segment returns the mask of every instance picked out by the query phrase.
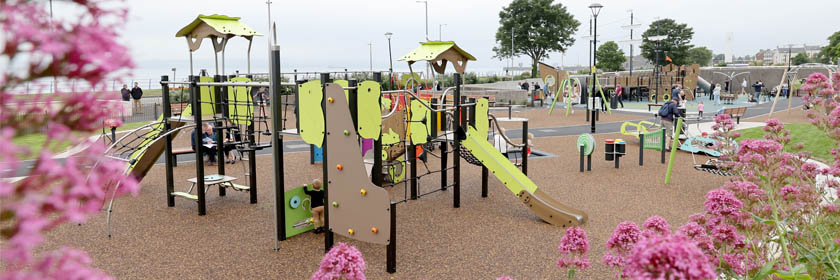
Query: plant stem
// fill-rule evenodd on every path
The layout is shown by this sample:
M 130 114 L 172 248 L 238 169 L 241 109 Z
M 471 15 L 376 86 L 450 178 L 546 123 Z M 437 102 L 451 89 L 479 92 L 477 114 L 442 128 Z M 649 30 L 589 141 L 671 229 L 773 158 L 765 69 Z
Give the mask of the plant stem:
M 768 198 L 770 199 L 770 203 L 773 211 L 772 213 L 774 222 L 776 229 L 779 233 L 779 238 L 786 264 L 795 277 L 796 273 L 793 270 L 792 262 L 788 251 L 787 246 L 786 234 L 781 225 L 780 220 L 778 214 L 778 208 L 776 204 L 775 200 L 771 194 Z

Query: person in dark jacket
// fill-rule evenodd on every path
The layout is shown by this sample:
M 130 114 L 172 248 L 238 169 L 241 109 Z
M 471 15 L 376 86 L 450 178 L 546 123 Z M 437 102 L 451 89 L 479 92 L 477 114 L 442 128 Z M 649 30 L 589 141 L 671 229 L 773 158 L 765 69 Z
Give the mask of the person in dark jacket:
M 135 82 L 134 86 L 131 90 L 131 95 L 134 100 L 134 107 L 137 112 L 142 113 L 142 107 L 141 100 L 143 93 L 142 89 L 139 87 L 139 83 Z
M 131 97 L 131 93 L 127 86 L 127 84 L 124 84 L 122 89 L 121 90 L 121 95 L 122 101 L 130 101 Z
M 665 116 L 661 116 L 662 126 L 665 130 L 666 135 L 670 138 L 668 145 L 673 142 L 673 138 L 677 136 L 674 135 L 675 122 L 676 118 L 682 117 L 678 107 L 680 102 L 679 95 L 674 95 L 672 100 L 667 102 L 663 105 L 666 111 L 667 112 Z M 671 150 L 670 146 L 667 150 Z
M 314 179 L 312 185 L 313 191 L 308 190 L 304 187 L 305 194 L 310 196 L 310 207 L 313 218 L 313 226 L 315 226 L 314 233 L 321 233 L 325 231 L 324 224 L 324 193 L 322 189 L 322 185 L 320 179 Z
M 202 145 L 207 145 L 212 147 L 205 146 L 203 150 L 208 157 L 209 165 L 216 165 L 216 159 L 217 147 L 215 144 L 216 137 L 215 133 L 211 124 L 206 123 L 203 124 L 201 129 L 202 131 L 201 140 L 202 138 Z M 191 142 L 193 150 L 197 152 L 197 148 L 195 140 L 195 136 L 197 129 L 195 129 L 191 136 Z

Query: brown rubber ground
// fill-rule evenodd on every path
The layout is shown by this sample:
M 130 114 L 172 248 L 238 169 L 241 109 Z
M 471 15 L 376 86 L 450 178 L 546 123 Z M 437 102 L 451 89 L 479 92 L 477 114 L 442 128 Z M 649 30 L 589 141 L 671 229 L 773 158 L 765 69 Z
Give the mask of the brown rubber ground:
M 116 200 L 112 226 L 113 238 L 107 239 L 105 231 L 105 213 L 93 217 L 84 225 L 65 224 L 49 233 L 45 249 L 52 249 L 63 244 L 89 251 L 95 266 L 123 279 L 306 279 L 317 269 L 324 252 L 323 234 L 305 233 L 279 243 L 279 250 L 274 252 L 272 157 L 258 155 L 259 204 L 248 204 L 248 193 L 229 191 L 226 197 L 219 197 L 217 188 L 208 191 L 207 216 L 197 216 L 196 202 L 177 198 L 175 207 L 166 207 L 164 167 L 156 165 L 143 181 L 141 193 L 136 197 L 126 197 Z M 397 274 L 385 273 L 385 247 L 353 241 L 336 235 L 336 242 L 346 242 L 360 248 L 367 263 L 367 274 L 370 279 L 492 279 L 505 275 L 521 279 L 560 279 L 567 275 L 556 267 L 557 245 L 564 233 L 563 229 L 541 222 L 494 177 L 489 180 L 489 197 L 481 199 L 481 168 L 462 162 L 461 208 L 452 208 L 452 188 L 397 205 Z M 528 176 L 545 192 L 557 200 L 588 213 L 589 219 L 583 226 L 589 236 L 591 268 L 577 274 L 579 279 L 598 279 L 613 278 L 614 272 L 600 262 L 605 249 L 604 245 L 617 223 L 627 220 L 640 224 L 649 216 L 660 215 L 669 221 L 674 230 L 688 219 L 689 215 L 703 210 L 704 193 L 725 183 L 727 178 L 695 170 L 689 153 L 677 152 L 672 184 L 664 185 L 665 164 L 659 163 L 659 151 L 645 151 L 645 166 L 638 166 L 638 146 L 635 139 L 628 139 L 627 152 L 618 170 L 603 158 L 603 139 L 621 137 L 614 134 L 599 134 L 593 158 L 593 172 L 580 173 L 574 137 L 539 138 L 534 141 L 536 148 L 557 155 L 549 158 L 530 159 Z M 285 183 L 289 189 L 321 176 L 321 164 L 308 165 L 308 153 L 285 154 Z M 182 191 L 188 187 L 185 180 L 195 176 L 193 163 L 181 163 L 175 170 L 176 189 Z M 435 174 L 421 178 L 421 193 L 440 188 L 440 177 Z M 245 183 L 242 164 L 227 165 L 228 174 L 240 178 L 239 183 Z M 404 191 L 401 185 L 392 188 L 392 200 L 402 200 Z M 435 169 L 440 162 L 430 156 L 429 167 Z M 207 167 L 207 174 L 215 173 L 215 167 Z M 421 163 L 417 172 L 424 173 L 425 169 Z M 705 161 L 706 157 L 698 156 L 698 161 Z

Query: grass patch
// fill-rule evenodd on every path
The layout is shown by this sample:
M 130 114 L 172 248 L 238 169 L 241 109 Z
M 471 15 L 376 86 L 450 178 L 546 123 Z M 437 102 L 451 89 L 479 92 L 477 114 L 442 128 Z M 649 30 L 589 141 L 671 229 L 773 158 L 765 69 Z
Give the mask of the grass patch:
M 790 131 L 792 146 L 801 141 L 804 145 L 804 151 L 810 152 L 814 158 L 824 162 L 833 162 L 833 157 L 830 153 L 831 149 L 836 145 L 833 141 L 820 130 L 810 124 L 804 123 L 787 123 L 784 127 Z M 764 139 L 765 132 L 761 129 L 764 127 L 757 127 L 738 131 L 742 135 L 736 140 L 751 139 Z M 790 152 L 790 147 L 786 147 L 784 150 Z
M 32 153 L 22 156 L 20 160 L 28 160 L 35 159 L 44 147 L 47 141 L 46 135 L 42 133 L 32 133 L 20 136 L 11 139 L 13 143 L 18 146 L 24 146 Z M 70 148 L 72 141 L 65 141 L 58 143 L 52 143 L 47 149 L 54 154 L 62 152 Z M 116 130 L 120 131 L 133 130 L 149 123 L 147 122 L 137 122 L 133 123 L 128 123 L 121 126 Z M 73 134 L 77 137 L 87 137 L 93 134 Z M 106 133 L 111 133 L 106 128 Z

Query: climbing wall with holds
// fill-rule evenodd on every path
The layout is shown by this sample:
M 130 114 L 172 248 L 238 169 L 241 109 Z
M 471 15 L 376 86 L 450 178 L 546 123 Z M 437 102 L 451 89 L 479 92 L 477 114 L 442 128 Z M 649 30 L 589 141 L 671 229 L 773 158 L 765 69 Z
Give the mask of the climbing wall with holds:
M 356 131 L 353 126 L 343 89 L 340 85 L 329 83 L 325 87 L 326 103 L 326 153 L 328 166 L 327 179 L 327 187 L 329 199 L 324 207 L 329 207 L 329 226 L 332 232 L 350 238 L 366 242 L 381 244 L 390 244 L 390 200 L 387 191 L 372 184 L 366 174 Z

